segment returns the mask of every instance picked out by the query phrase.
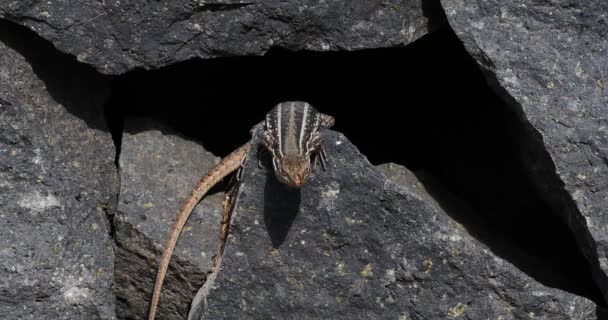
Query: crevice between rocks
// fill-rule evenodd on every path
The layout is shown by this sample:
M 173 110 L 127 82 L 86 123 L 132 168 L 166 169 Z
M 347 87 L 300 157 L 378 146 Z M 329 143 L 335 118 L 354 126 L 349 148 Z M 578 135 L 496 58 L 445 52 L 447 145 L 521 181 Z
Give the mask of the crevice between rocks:
M 122 145 L 122 140 L 124 124 L 124 119 L 119 110 L 119 105 L 116 100 L 115 89 L 112 81 L 111 90 L 112 93 L 104 105 L 104 118 L 109 132 L 110 132 L 114 146 L 115 151 L 114 164 L 117 175 L 116 197 L 113 200 L 113 205 L 107 214 L 110 236 L 115 244 L 118 245 L 118 244 L 115 238 L 116 230 L 116 225 L 114 219 L 116 215 L 119 199 L 121 187 L 121 178 L 120 157 Z
M 305 100 L 337 118 L 335 129 L 344 133 L 375 164 L 395 162 L 406 166 L 415 173 L 452 217 L 499 256 L 509 261 L 541 283 L 587 297 L 603 306 L 601 293 L 590 275 L 590 266 L 582 254 L 571 231 L 555 211 L 555 204 L 536 188 L 521 157 L 520 139 L 529 140 L 518 117 L 489 86 L 475 62 L 467 53 L 451 30 L 444 28 L 404 48 L 332 53 L 290 52 L 275 48 L 264 57 L 242 57 L 189 61 L 153 71 L 134 71 L 114 79 L 115 99 L 121 103 L 120 116 L 141 116 L 150 117 L 202 143 L 211 152 L 223 156 L 249 138 L 249 129 L 260 120 L 271 106 L 282 100 Z M 395 112 L 397 108 L 406 115 L 402 117 Z
M 51 43 L 26 28 L 15 23 L 0 19 L 0 39 L 3 43 L 17 51 L 25 57 L 31 66 L 34 72 L 45 84 L 46 89 L 56 102 L 60 103 L 71 114 L 83 120 L 89 128 L 99 130 L 103 132 L 109 131 L 104 118 L 109 115 L 104 108 L 88 108 L 88 106 L 96 106 L 101 101 L 110 98 L 110 89 L 111 77 L 99 74 L 95 69 L 88 65 L 78 62 L 75 57 L 58 51 Z M 99 203 L 99 207 L 105 215 L 106 228 L 111 231 L 113 227 L 112 218 L 118 199 L 118 188 L 116 188 L 116 194 L 112 195 L 106 203 Z
M 510 132 L 512 140 L 519 142 L 519 152 L 524 169 L 530 176 L 530 180 L 534 188 L 541 198 L 550 206 L 552 211 L 556 214 L 569 226 L 582 253 L 590 265 L 593 276 L 598 287 L 600 298 L 596 303 L 606 309 L 606 304 L 608 288 L 608 277 L 600 268 L 595 241 L 586 226 L 583 213 L 578 208 L 577 204 L 570 194 L 566 191 L 564 183 L 559 176 L 554 162 L 545 147 L 542 135 L 532 125 L 526 117 L 521 106 L 502 86 L 494 74 L 482 66 L 481 69 L 489 85 L 513 112 L 517 119 L 518 129 Z M 608 317 L 608 310 L 605 315 Z

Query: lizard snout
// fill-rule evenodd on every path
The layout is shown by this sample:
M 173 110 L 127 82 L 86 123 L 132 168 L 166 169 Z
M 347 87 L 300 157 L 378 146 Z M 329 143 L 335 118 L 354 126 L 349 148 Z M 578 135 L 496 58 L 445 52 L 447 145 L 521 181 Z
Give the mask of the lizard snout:
M 294 181 L 293 181 L 291 185 L 293 187 L 297 188 L 301 188 L 304 184 L 304 180 L 302 179 L 298 179 Z
M 292 155 L 284 157 L 277 165 L 274 166 L 280 169 L 276 171 L 277 175 L 281 181 L 294 188 L 299 188 L 303 186 L 307 179 L 309 175 L 309 169 L 308 160 L 305 156 L 299 155 Z

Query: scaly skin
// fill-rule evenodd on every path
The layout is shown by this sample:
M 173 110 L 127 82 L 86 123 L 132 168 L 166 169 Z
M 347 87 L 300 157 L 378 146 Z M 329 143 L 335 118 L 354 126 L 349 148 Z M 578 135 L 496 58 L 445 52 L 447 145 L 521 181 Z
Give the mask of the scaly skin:
M 227 156 L 204 177 L 200 180 L 177 214 L 176 219 L 170 230 L 163 250 L 161 262 L 158 271 L 148 318 L 150 320 L 154 320 L 158 305 L 162 286 L 174 248 L 181 232 L 188 218 L 195 207 L 210 189 L 225 177 L 239 168 L 250 147 L 250 143 L 246 143 Z

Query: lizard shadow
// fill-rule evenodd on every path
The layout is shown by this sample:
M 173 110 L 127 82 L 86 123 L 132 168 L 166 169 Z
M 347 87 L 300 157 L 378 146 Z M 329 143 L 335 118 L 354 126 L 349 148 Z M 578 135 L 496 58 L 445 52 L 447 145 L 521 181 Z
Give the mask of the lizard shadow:
M 301 198 L 301 193 L 299 189 L 291 188 L 277 181 L 272 170 L 266 170 L 267 177 L 264 190 L 264 211 L 263 209 L 265 227 L 270 237 L 273 248 L 278 248 L 283 244 L 290 229 L 299 211 Z

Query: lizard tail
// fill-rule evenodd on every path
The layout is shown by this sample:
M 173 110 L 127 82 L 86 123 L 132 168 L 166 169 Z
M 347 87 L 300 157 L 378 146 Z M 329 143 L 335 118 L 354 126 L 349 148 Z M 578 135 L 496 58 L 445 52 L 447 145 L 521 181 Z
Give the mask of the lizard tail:
M 163 250 L 161 261 L 158 271 L 149 312 L 148 320 L 154 320 L 158 305 L 162 286 L 168 267 L 171 256 L 179 236 L 187 220 L 194 208 L 202 198 L 212 187 L 229 174 L 239 168 L 250 147 L 250 143 L 246 143 L 221 160 L 219 164 L 209 171 L 209 173 L 200 180 L 177 214 L 176 219 L 171 228 Z

